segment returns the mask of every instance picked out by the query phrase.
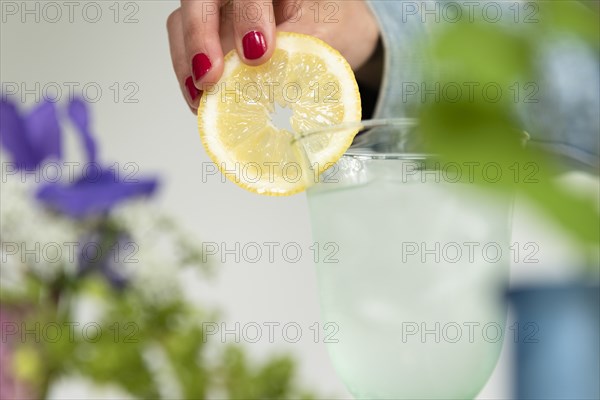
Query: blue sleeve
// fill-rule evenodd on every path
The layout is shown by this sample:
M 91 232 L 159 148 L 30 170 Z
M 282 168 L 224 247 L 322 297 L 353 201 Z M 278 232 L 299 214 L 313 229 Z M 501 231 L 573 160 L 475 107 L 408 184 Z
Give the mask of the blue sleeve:
M 528 90 L 529 98 L 517 102 L 517 111 L 523 123 L 523 128 L 532 135 L 532 143 L 563 159 L 591 169 L 597 172 L 600 167 L 599 155 L 600 136 L 600 65 L 597 51 L 573 40 L 566 39 L 551 43 L 539 57 L 542 72 L 539 81 Z M 443 8 L 457 1 L 367 0 L 379 24 L 384 51 L 384 63 L 379 96 L 373 118 L 414 117 L 422 98 L 410 94 L 416 85 L 421 85 L 425 63 L 423 53 L 419 51 L 435 27 L 444 17 Z M 504 23 L 510 23 L 511 11 L 505 7 L 514 6 L 514 2 L 505 3 L 493 2 L 503 6 Z
M 533 144 L 537 145 L 567 161 L 579 163 L 575 167 L 586 167 L 597 172 L 599 167 L 600 127 L 600 65 L 597 53 L 585 44 L 566 38 L 550 45 L 540 53 L 539 61 L 543 66 L 538 82 L 539 92 L 532 96 L 533 101 L 520 104 L 519 112 L 526 130 L 531 133 Z
M 367 0 L 370 7 L 379 25 L 384 52 L 383 74 L 378 99 L 373 118 L 390 118 L 411 117 L 413 96 L 406 96 L 403 92 L 403 88 L 412 83 L 422 80 L 421 75 L 423 68 L 423 57 L 417 50 L 416 42 L 422 40 L 425 36 L 425 26 L 418 15 L 419 2 L 399 0 Z

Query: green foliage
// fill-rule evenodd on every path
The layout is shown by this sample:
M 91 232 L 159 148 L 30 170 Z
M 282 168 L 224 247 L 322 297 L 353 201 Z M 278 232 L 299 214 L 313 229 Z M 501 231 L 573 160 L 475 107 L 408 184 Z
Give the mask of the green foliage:
M 546 0 L 540 2 L 540 8 L 539 29 L 535 32 L 541 36 L 545 36 L 572 35 L 584 40 L 591 45 L 595 47 L 596 50 L 600 50 L 600 31 L 598 25 L 599 18 L 597 6 L 595 10 L 593 4 L 584 5 L 583 2 L 573 0 L 565 1 Z
M 581 243 L 583 248 L 600 242 L 598 211 L 591 200 L 582 198 L 558 186 L 553 180 L 557 173 L 556 159 L 530 146 L 523 146 L 523 133 L 512 99 L 504 94 L 497 102 L 487 98 L 482 90 L 475 90 L 472 97 L 463 96 L 457 101 L 441 95 L 421 106 L 419 118 L 423 136 L 429 150 L 447 162 L 466 163 L 496 163 L 502 172 L 502 178 L 492 184 L 478 175 L 473 182 L 489 189 L 504 193 L 522 193 Z M 488 82 L 494 82 L 507 92 L 512 82 L 537 81 L 536 58 L 542 45 L 553 37 L 568 35 L 578 38 L 593 48 L 599 50 L 599 13 L 573 1 L 536 2 L 539 7 L 538 23 L 505 26 L 479 21 L 448 24 L 433 39 L 430 47 L 425 52 L 430 58 L 431 69 L 426 72 L 429 82 L 438 82 L 442 88 L 451 83 L 477 82 L 481 86 Z M 512 172 L 516 166 L 532 165 L 537 172 L 534 180 L 516 179 Z
M 166 375 L 176 382 L 181 397 L 187 399 L 205 399 L 212 393 L 219 393 L 226 398 L 251 399 L 295 399 L 312 397 L 296 387 L 294 361 L 286 356 L 271 357 L 261 364 L 249 360 L 243 348 L 238 346 L 225 346 L 208 340 L 202 329 L 202 322 L 219 322 L 218 313 L 205 311 L 189 303 L 183 296 L 180 289 L 163 293 L 165 297 L 151 297 L 143 285 L 136 285 L 135 275 L 130 276 L 129 286 L 123 288 L 116 286 L 98 271 L 80 276 L 65 264 L 60 268 L 58 273 L 49 277 L 38 272 L 46 266 L 38 265 L 34 268 L 26 265 L 19 287 L 1 290 L 2 312 L 9 311 L 16 324 L 24 323 L 30 330 L 36 327 L 40 337 L 14 342 L 13 373 L 43 399 L 54 380 L 65 375 L 84 376 L 99 384 L 112 384 L 139 398 L 159 398 L 172 395 L 161 383 Z M 173 259 L 176 268 L 168 267 L 176 274 L 179 266 L 194 266 L 200 271 L 208 270 L 202 253 L 180 238 L 187 237 L 169 220 L 164 219 L 155 226 L 164 233 L 173 234 L 177 239 L 179 252 Z M 102 313 L 91 321 L 78 323 L 70 333 L 67 327 L 75 321 L 75 308 L 84 298 L 97 304 Z M 122 221 L 106 220 L 99 223 L 114 239 L 126 226 Z M 55 341 L 52 330 L 43 331 L 53 324 L 61 328 L 63 334 Z M 111 248 L 111 240 L 104 238 L 102 245 Z M 217 357 L 210 362 L 206 359 Z M 92 324 L 91 328 L 81 329 Z
M 431 53 L 434 60 L 436 72 L 441 74 L 441 78 L 449 81 L 468 82 L 472 81 L 485 83 L 490 82 L 498 83 L 502 87 L 507 87 L 517 77 L 530 74 L 532 70 L 532 61 L 530 55 L 532 51 L 532 44 L 516 31 L 502 28 L 498 26 L 480 21 L 476 22 L 463 21 L 458 23 L 449 25 L 443 32 L 432 44 Z
M 293 360 L 286 356 L 276 357 L 257 367 L 250 365 L 242 349 L 236 346 L 228 346 L 220 368 L 223 373 L 225 387 L 230 399 L 245 399 L 249 398 L 264 399 L 312 399 L 311 395 L 307 393 L 296 392 L 293 388 L 293 379 L 295 371 Z

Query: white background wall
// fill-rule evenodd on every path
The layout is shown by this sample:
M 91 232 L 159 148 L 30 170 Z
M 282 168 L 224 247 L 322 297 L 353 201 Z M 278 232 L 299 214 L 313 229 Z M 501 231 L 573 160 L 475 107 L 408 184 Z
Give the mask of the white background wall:
M 161 174 L 162 186 L 159 205 L 203 241 L 225 243 L 230 246 L 252 242 L 298 242 L 306 252 L 298 263 L 236 263 L 231 260 L 219 266 L 216 279 L 192 290 L 198 299 L 218 306 L 224 311 L 228 324 L 272 321 L 298 323 L 306 333 L 297 344 L 287 343 L 279 336 L 273 345 L 265 341 L 246 345 L 256 357 L 281 351 L 292 352 L 300 361 L 301 379 L 327 397 L 350 398 L 334 372 L 323 343 L 314 343 L 308 329 L 319 317 L 319 311 L 314 266 L 308 252 L 311 238 L 306 197 L 302 194 L 287 198 L 267 198 L 248 193 L 215 175 L 202 182 L 202 168 L 210 162 L 198 137 L 195 118 L 186 107 L 171 67 L 165 24 L 168 14 L 178 6 L 178 1 L 137 1 L 136 23 L 124 23 L 123 18 L 135 8 L 124 9 L 125 2 L 119 2 L 120 15 L 116 24 L 113 1 L 96 1 L 103 14 L 98 23 L 87 22 L 82 13 L 85 1 L 75 9 L 74 22 L 69 22 L 67 8 L 62 6 L 62 18 L 56 23 L 48 22 L 57 14 L 49 8 L 43 13 L 44 2 L 14 2 L 2 1 L 1 52 L 1 78 L 3 85 L 14 82 L 33 89 L 38 81 L 41 89 L 53 81 L 63 88 L 62 99 L 67 99 L 66 82 L 79 83 L 78 94 L 86 83 L 102 88 L 102 95 L 94 106 L 94 130 L 101 144 L 101 157 L 104 161 L 135 162 L 142 172 Z M 556 241 L 548 241 L 547 228 L 531 221 L 530 213 L 517 208 L 515 240 L 551 243 L 540 247 L 539 259 L 550 261 L 553 266 L 563 265 L 573 256 L 556 249 Z M 496 371 L 480 398 L 509 398 L 509 366 L 511 346 L 508 342 Z M 40 7 L 41 19 L 37 24 L 32 14 L 22 23 L 20 14 L 8 16 L 5 12 L 8 2 L 20 7 Z M 529 265 L 514 267 L 516 277 L 565 276 L 558 268 L 536 271 Z M 56 392 L 56 396 L 81 396 L 82 387 L 65 385 Z M 131 83 L 140 90 L 131 96 L 137 103 L 125 103 L 125 83 Z M 115 103 L 114 88 L 115 81 L 120 88 L 120 97 Z M 89 8 L 87 16 L 94 19 L 96 8 Z M 35 101 L 33 95 L 28 95 L 27 102 Z M 71 139 L 68 146 L 78 146 Z M 88 96 L 95 97 L 91 88 Z

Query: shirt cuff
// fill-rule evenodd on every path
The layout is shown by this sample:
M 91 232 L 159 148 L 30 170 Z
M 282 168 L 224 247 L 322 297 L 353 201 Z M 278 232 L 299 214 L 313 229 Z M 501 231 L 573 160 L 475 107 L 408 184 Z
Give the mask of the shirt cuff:
M 423 57 L 418 51 L 418 44 L 426 37 L 426 28 L 422 20 L 417 4 L 413 1 L 366 0 L 378 23 L 384 52 L 383 70 L 379 95 L 373 116 L 375 118 L 391 118 L 412 117 L 415 109 L 411 103 L 414 97 L 408 98 L 403 93 L 403 88 L 412 82 L 420 82 L 424 63 Z

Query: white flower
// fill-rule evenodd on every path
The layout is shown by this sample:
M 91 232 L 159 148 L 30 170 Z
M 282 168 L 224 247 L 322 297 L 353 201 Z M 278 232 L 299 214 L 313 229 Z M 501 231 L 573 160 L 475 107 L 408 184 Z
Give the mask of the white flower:
M 51 213 L 34 199 L 35 184 L 22 182 L 20 175 L 5 176 L 2 186 L 0 213 L 0 234 L 2 265 L 2 277 L 9 276 L 11 281 L 21 274 L 26 268 L 31 268 L 42 276 L 49 277 L 58 272 L 59 268 L 73 268 L 76 260 L 77 243 L 80 232 L 75 222 Z

